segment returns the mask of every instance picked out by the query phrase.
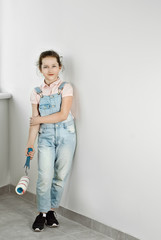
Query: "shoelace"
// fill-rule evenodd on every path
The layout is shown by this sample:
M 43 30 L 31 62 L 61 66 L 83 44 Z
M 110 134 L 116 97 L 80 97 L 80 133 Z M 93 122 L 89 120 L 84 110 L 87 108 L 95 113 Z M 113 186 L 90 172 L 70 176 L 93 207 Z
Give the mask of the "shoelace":
M 54 210 L 54 215 L 56 219 L 57 217 L 57 215 L 55 211 Z
M 44 215 L 38 215 L 37 218 L 37 222 L 41 223 L 44 222 L 45 218 L 45 217 L 42 216 Z
M 55 211 L 51 211 L 48 213 L 50 218 L 51 217 L 53 216 L 57 221 L 57 215 Z

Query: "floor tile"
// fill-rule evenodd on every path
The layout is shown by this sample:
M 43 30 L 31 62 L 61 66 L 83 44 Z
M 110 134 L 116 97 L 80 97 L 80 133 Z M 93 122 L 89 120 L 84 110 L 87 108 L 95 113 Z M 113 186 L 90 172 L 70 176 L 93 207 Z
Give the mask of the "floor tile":
M 70 220 L 60 215 L 57 215 L 60 226 L 56 228 L 50 228 L 46 226 L 45 227 L 43 232 L 34 232 L 32 229 L 32 225 L 34 220 L 38 213 L 37 211 L 36 204 L 30 202 L 23 199 L 18 195 L 11 193 L 5 193 L 0 195 L 0 240 L 41 240 L 113 240 L 106 236 L 92 230 L 76 222 Z

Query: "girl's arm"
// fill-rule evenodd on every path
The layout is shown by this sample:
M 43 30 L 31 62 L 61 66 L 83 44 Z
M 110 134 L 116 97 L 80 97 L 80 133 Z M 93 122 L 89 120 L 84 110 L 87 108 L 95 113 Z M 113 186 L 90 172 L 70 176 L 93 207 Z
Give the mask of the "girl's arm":
M 30 126 L 36 126 L 42 123 L 55 123 L 63 121 L 67 119 L 68 115 L 72 105 L 72 101 L 73 97 L 71 96 L 66 96 L 68 97 L 63 97 L 62 100 L 61 108 L 60 112 L 55 113 L 50 115 L 39 117 L 41 116 L 35 117 L 30 118 Z
M 37 136 L 37 134 L 39 130 L 40 125 L 38 124 L 34 126 L 30 126 L 29 131 L 28 141 L 27 144 L 27 148 L 33 146 L 34 146 L 35 141 Z M 32 117 L 36 117 L 39 116 L 38 105 L 39 104 L 32 104 Z

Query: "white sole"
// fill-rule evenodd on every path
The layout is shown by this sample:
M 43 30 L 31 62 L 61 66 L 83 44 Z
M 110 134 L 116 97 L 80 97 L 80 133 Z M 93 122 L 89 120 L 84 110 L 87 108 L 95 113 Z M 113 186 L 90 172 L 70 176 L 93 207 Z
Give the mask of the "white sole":
M 56 224 L 50 225 L 48 225 L 46 224 L 47 227 L 54 228 L 60 226 Z
M 40 232 L 44 231 L 44 229 L 40 230 L 41 229 L 34 229 L 36 230 L 33 229 L 34 232 Z

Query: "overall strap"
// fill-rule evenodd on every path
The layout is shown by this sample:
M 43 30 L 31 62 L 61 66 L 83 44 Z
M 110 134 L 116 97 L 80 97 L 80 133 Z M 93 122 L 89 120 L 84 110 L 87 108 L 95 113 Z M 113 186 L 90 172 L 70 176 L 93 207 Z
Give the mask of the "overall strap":
M 43 97 L 42 90 L 41 91 L 40 87 L 36 87 L 34 88 L 36 92 L 36 93 L 40 95 L 40 97 Z
M 58 88 L 58 94 L 60 94 L 63 89 L 64 85 L 68 82 L 62 82 L 60 86 Z

